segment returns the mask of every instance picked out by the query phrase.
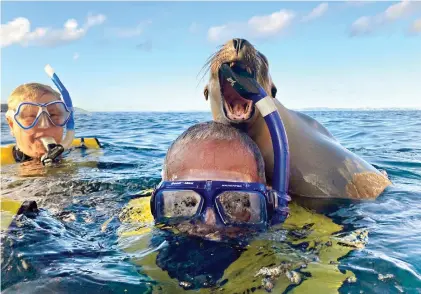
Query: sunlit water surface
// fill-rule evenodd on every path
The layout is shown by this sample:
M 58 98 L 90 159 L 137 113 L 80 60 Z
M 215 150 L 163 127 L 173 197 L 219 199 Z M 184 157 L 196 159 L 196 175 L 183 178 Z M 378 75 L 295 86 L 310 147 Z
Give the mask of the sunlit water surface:
M 153 186 L 159 182 L 162 162 L 169 144 L 182 132 L 193 124 L 211 119 L 211 113 L 96 113 L 76 115 L 77 136 L 97 137 L 104 146 L 102 150 L 75 150 L 66 156 L 67 161 L 59 168 L 45 168 L 30 164 L 13 165 L 2 167 L 2 195 L 18 200 L 35 200 L 41 210 L 37 216 L 19 216 L 2 235 L 1 289 L 6 293 L 167 293 L 181 292 L 185 289 L 200 289 L 204 292 L 225 293 L 262 293 L 266 292 L 317 293 L 421 293 L 421 111 L 398 111 L 336 112 L 306 112 L 326 126 L 343 145 L 378 168 L 386 171 L 394 185 L 386 190 L 375 202 L 341 203 L 333 210 L 313 213 L 294 204 L 291 221 L 275 231 L 258 236 L 250 243 L 233 244 L 217 243 L 193 239 L 161 230 L 141 221 L 129 223 L 121 216 L 133 193 Z M 2 145 L 14 142 L 1 115 Z

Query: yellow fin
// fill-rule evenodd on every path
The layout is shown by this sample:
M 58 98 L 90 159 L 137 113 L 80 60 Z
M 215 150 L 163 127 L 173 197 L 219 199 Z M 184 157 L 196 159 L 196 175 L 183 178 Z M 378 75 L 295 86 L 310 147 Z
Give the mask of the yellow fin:
M 101 148 L 101 146 L 98 139 L 96 138 L 88 138 L 82 137 L 80 138 L 75 138 L 72 142 L 71 146 L 74 147 L 80 147 L 85 146 L 86 148 L 93 149 L 97 149 Z
M 3 165 L 11 164 L 16 163 L 16 162 L 13 155 L 13 150 L 14 144 L 12 144 L 5 146 L 1 146 L 0 157 L 0 164 Z
M 21 207 L 22 203 L 21 201 L 13 200 L 5 197 L 1 197 L 0 199 L 1 203 L 1 208 L 0 212 L 1 218 L 1 230 L 7 230 L 13 220 L 13 218 L 17 213 Z

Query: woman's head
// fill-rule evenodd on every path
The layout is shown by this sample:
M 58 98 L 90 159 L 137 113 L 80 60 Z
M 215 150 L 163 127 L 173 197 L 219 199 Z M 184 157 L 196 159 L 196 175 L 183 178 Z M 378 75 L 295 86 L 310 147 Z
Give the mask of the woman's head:
M 25 124 L 26 120 L 34 120 L 40 107 L 26 105 L 18 110 L 20 119 L 16 120 L 15 115 L 17 113 L 19 106 L 22 102 L 29 102 L 39 104 L 43 104 L 55 101 L 61 101 L 60 94 L 49 86 L 37 83 L 29 83 L 18 86 L 11 94 L 8 99 L 8 111 L 6 116 L 12 134 L 16 139 L 16 145 L 23 153 L 33 158 L 39 158 L 46 152 L 40 139 L 43 137 L 53 137 L 58 144 L 62 139 L 64 130 L 63 127 L 57 126 L 51 123 L 46 113 L 42 113 L 33 127 L 26 130 L 21 126 Z M 57 114 L 52 106 L 48 111 L 52 116 Z

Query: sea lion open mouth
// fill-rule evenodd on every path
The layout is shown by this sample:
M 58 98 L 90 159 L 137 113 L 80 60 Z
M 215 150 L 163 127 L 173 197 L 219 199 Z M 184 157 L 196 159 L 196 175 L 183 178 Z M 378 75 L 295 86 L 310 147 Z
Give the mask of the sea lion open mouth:
M 223 101 L 223 105 L 225 116 L 229 119 L 235 122 L 244 122 L 248 120 L 253 116 L 255 107 L 252 101 L 244 98 L 236 92 L 229 82 L 224 79 L 219 75 L 219 79 L 221 94 Z M 239 62 L 229 62 L 228 65 L 235 71 L 236 68 L 244 70 L 244 69 L 254 76 L 255 76 L 255 71 L 243 63 Z
M 205 87 L 203 93 L 206 100 L 210 99 L 210 104 L 214 120 L 235 125 L 241 124 L 250 125 L 259 117 L 259 111 L 252 102 L 237 94 L 229 83 L 220 78 L 219 72 L 222 65 L 226 65 L 231 66 L 232 70 L 239 69 L 248 71 L 262 87 L 270 97 L 275 98 L 277 90 L 271 79 L 269 72 L 269 65 L 266 56 L 254 48 L 254 46 L 244 39 L 232 39 L 226 43 L 216 52 L 209 57 L 203 68 L 210 72 L 210 78 L 208 83 Z
M 226 43 L 217 51 L 210 56 L 203 67 L 210 75 L 208 84 L 204 88 L 203 94 L 206 100 L 209 100 L 214 120 L 234 125 L 250 126 L 259 116 L 259 109 L 254 107 L 254 103 L 237 94 L 228 82 L 221 79 L 219 72 L 222 65 L 229 65 L 234 72 L 237 70 L 246 71 L 252 75 L 270 97 L 275 98 L 277 90 L 273 83 L 269 73 L 269 64 L 265 55 L 255 49 L 251 43 L 243 39 L 232 39 Z

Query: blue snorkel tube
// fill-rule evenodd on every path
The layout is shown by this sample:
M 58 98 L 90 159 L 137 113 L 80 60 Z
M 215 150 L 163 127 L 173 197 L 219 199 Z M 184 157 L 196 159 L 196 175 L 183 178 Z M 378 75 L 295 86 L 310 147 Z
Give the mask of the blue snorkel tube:
M 73 141 L 75 133 L 74 112 L 72 102 L 69 93 L 65 87 L 62 83 L 52 67 L 48 63 L 44 69 L 48 76 L 49 76 L 61 93 L 62 99 L 67 109 L 71 113 L 68 121 L 66 124 L 66 134 L 61 144 L 57 144 L 53 138 L 42 138 L 42 141 L 47 151 L 47 153 L 41 157 L 41 160 L 44 165 L 52 163 L 64 150 L 69 148 Z
M 254 77 L 245 70 L 239 67 L 231 67 L 224 63 L 220 69 L 220 77 L 224 79 L 244 98 L 252 101 L 264 118 L 270 133 L 273 147 L 274 157 L 274 167 L 272 183 L 272 188 L 277 195 L 274 198 L 274 208 L 271 220 L 272 225 L 283 223 L 288 215 L 288 202 L 291 198 L 288 194 L 290 161 L 288 141 L 284 126 L 273 99 L 265 91 L 258 83 Z

